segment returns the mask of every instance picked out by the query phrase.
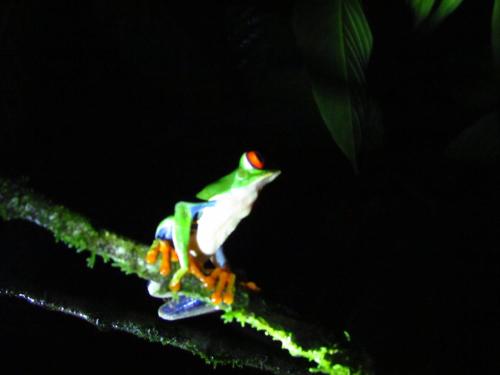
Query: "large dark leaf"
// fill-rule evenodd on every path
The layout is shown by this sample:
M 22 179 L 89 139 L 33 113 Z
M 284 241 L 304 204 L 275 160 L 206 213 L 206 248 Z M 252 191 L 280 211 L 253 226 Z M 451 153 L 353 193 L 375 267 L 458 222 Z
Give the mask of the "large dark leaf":
M 500 68 L 500 0 L 495 0 L 492 17 L 492 43 L 493 53 L 496 65 Z
M 367 103 L 364 90 L 365 80 L 365 69 L 368 63 L 372 49 L 372 34 L 368 23 L 359 0 L 322 0 L 299 2 L 295 10 L 294 24 L 298 43 L 303 55 L 311 78 L 314 97 L 322 117 L 336 143 L 356 168 L 361 139 L 361 128 L 367 112 Z

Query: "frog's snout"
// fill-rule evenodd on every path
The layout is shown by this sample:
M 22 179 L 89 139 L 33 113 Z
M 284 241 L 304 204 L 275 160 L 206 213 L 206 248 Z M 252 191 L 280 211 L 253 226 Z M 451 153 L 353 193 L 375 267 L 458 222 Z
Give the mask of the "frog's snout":
M 264 185 L 266 185 L 271 182 L 275 180 L 281 173 L 281 171 L 277 170 L 268 170 L 264 178 Z
M 259 191 L 265 186 L 271 182 L 278 177 L 281 172 L 282 171 L 276 170 L 265 170 L 267 171 L 263 171 L 263 172 L 258 180 L 255 185 L 258 191 Z
M 277 178 L 281 173 L 281 171 L 279 170 L 270 170 L 269 173 L 268 182 L 271 182 Z

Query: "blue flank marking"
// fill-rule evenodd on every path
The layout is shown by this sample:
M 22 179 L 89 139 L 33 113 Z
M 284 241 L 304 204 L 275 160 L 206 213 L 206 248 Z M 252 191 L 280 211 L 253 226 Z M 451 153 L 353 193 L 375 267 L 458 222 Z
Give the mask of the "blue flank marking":
M 173 222 L 171 220 L 170 225 L 166 225 L 158 228 L 156 233 L 155 238 L 162 240 L 172 240 L 173 236 Z M 195 203 L 190 204 L 190 211 L 191 217 L 194 217 L 201 212 L 204 208 L 214 206 L 216 203 L 216 201 L 207 201 L 209 202 Z
M 155 237 L 158 239 L 163 240 L 172 240 L 173 236 L 172 229 L 169 225 L 169 227 L 161 227 L 157 232 Z
M 202 210 L 207 207 L 210 207 L 215 205 L 216 203 L 216 201 L 207 201 L 209 202 L 196 203 L 191 205 L 190 209 L 191 213 L 192 218 L 193 217 Z

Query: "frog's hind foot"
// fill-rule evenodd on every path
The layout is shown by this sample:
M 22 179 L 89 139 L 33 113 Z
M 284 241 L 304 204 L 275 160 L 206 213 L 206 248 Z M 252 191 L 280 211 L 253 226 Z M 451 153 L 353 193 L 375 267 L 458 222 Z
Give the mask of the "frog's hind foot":
M 234 302 L 234 288 L 236 278 L 234 273 L 230 272 L 227 268 L 222 268 L 218 267 L 213 270 L 209 277 L 216 286 L 214 291 L 211 296 L 212 303 L 216 305 L 223 303 L 230 305 Z

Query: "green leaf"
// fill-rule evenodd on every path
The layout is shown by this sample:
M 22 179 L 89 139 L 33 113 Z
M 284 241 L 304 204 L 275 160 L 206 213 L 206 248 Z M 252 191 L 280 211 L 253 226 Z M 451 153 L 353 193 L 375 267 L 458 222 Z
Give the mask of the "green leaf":
M 432 27 L 436 26 L 444 20 L 448 16 L 456 10 L 461 4 L 464 0 L 442 0 L 435 11 L 433 13 L 430 19 L 430 23 Z
M 493 56 L 497 67 L 500 67 L 500 0 L 495 0 L 492 17 L 492 42 Z
M 425 20 L 430 28 L 434 28 L 459 7 L 464 0 L 443 0 L 439 1 L 431 0 L 408 0 L 409 5 L 413 10 L 415 18 L 415 23 L 417 26 L 422 24 Z
M 415 18 L 415 24 L 418 25 L 428 17 L 434 5 L 435 1 L 433 0 L 408 0 L 410 6 L 413 10 Z
M 322 0 L 313 2 L 305 0 L 297 4 L 294 17 L 294 25 L 298 44 L 303 54 L 311 80 L 313 95 L 323 120 L 338 146 L 351 162 L 356 170 L 357 159 L 361 144 L 361 129 L 368 107 L 365 95 L 365 70 L 370 58 L 372 47 L 372 34 L 368 23 L 359 0 Z

